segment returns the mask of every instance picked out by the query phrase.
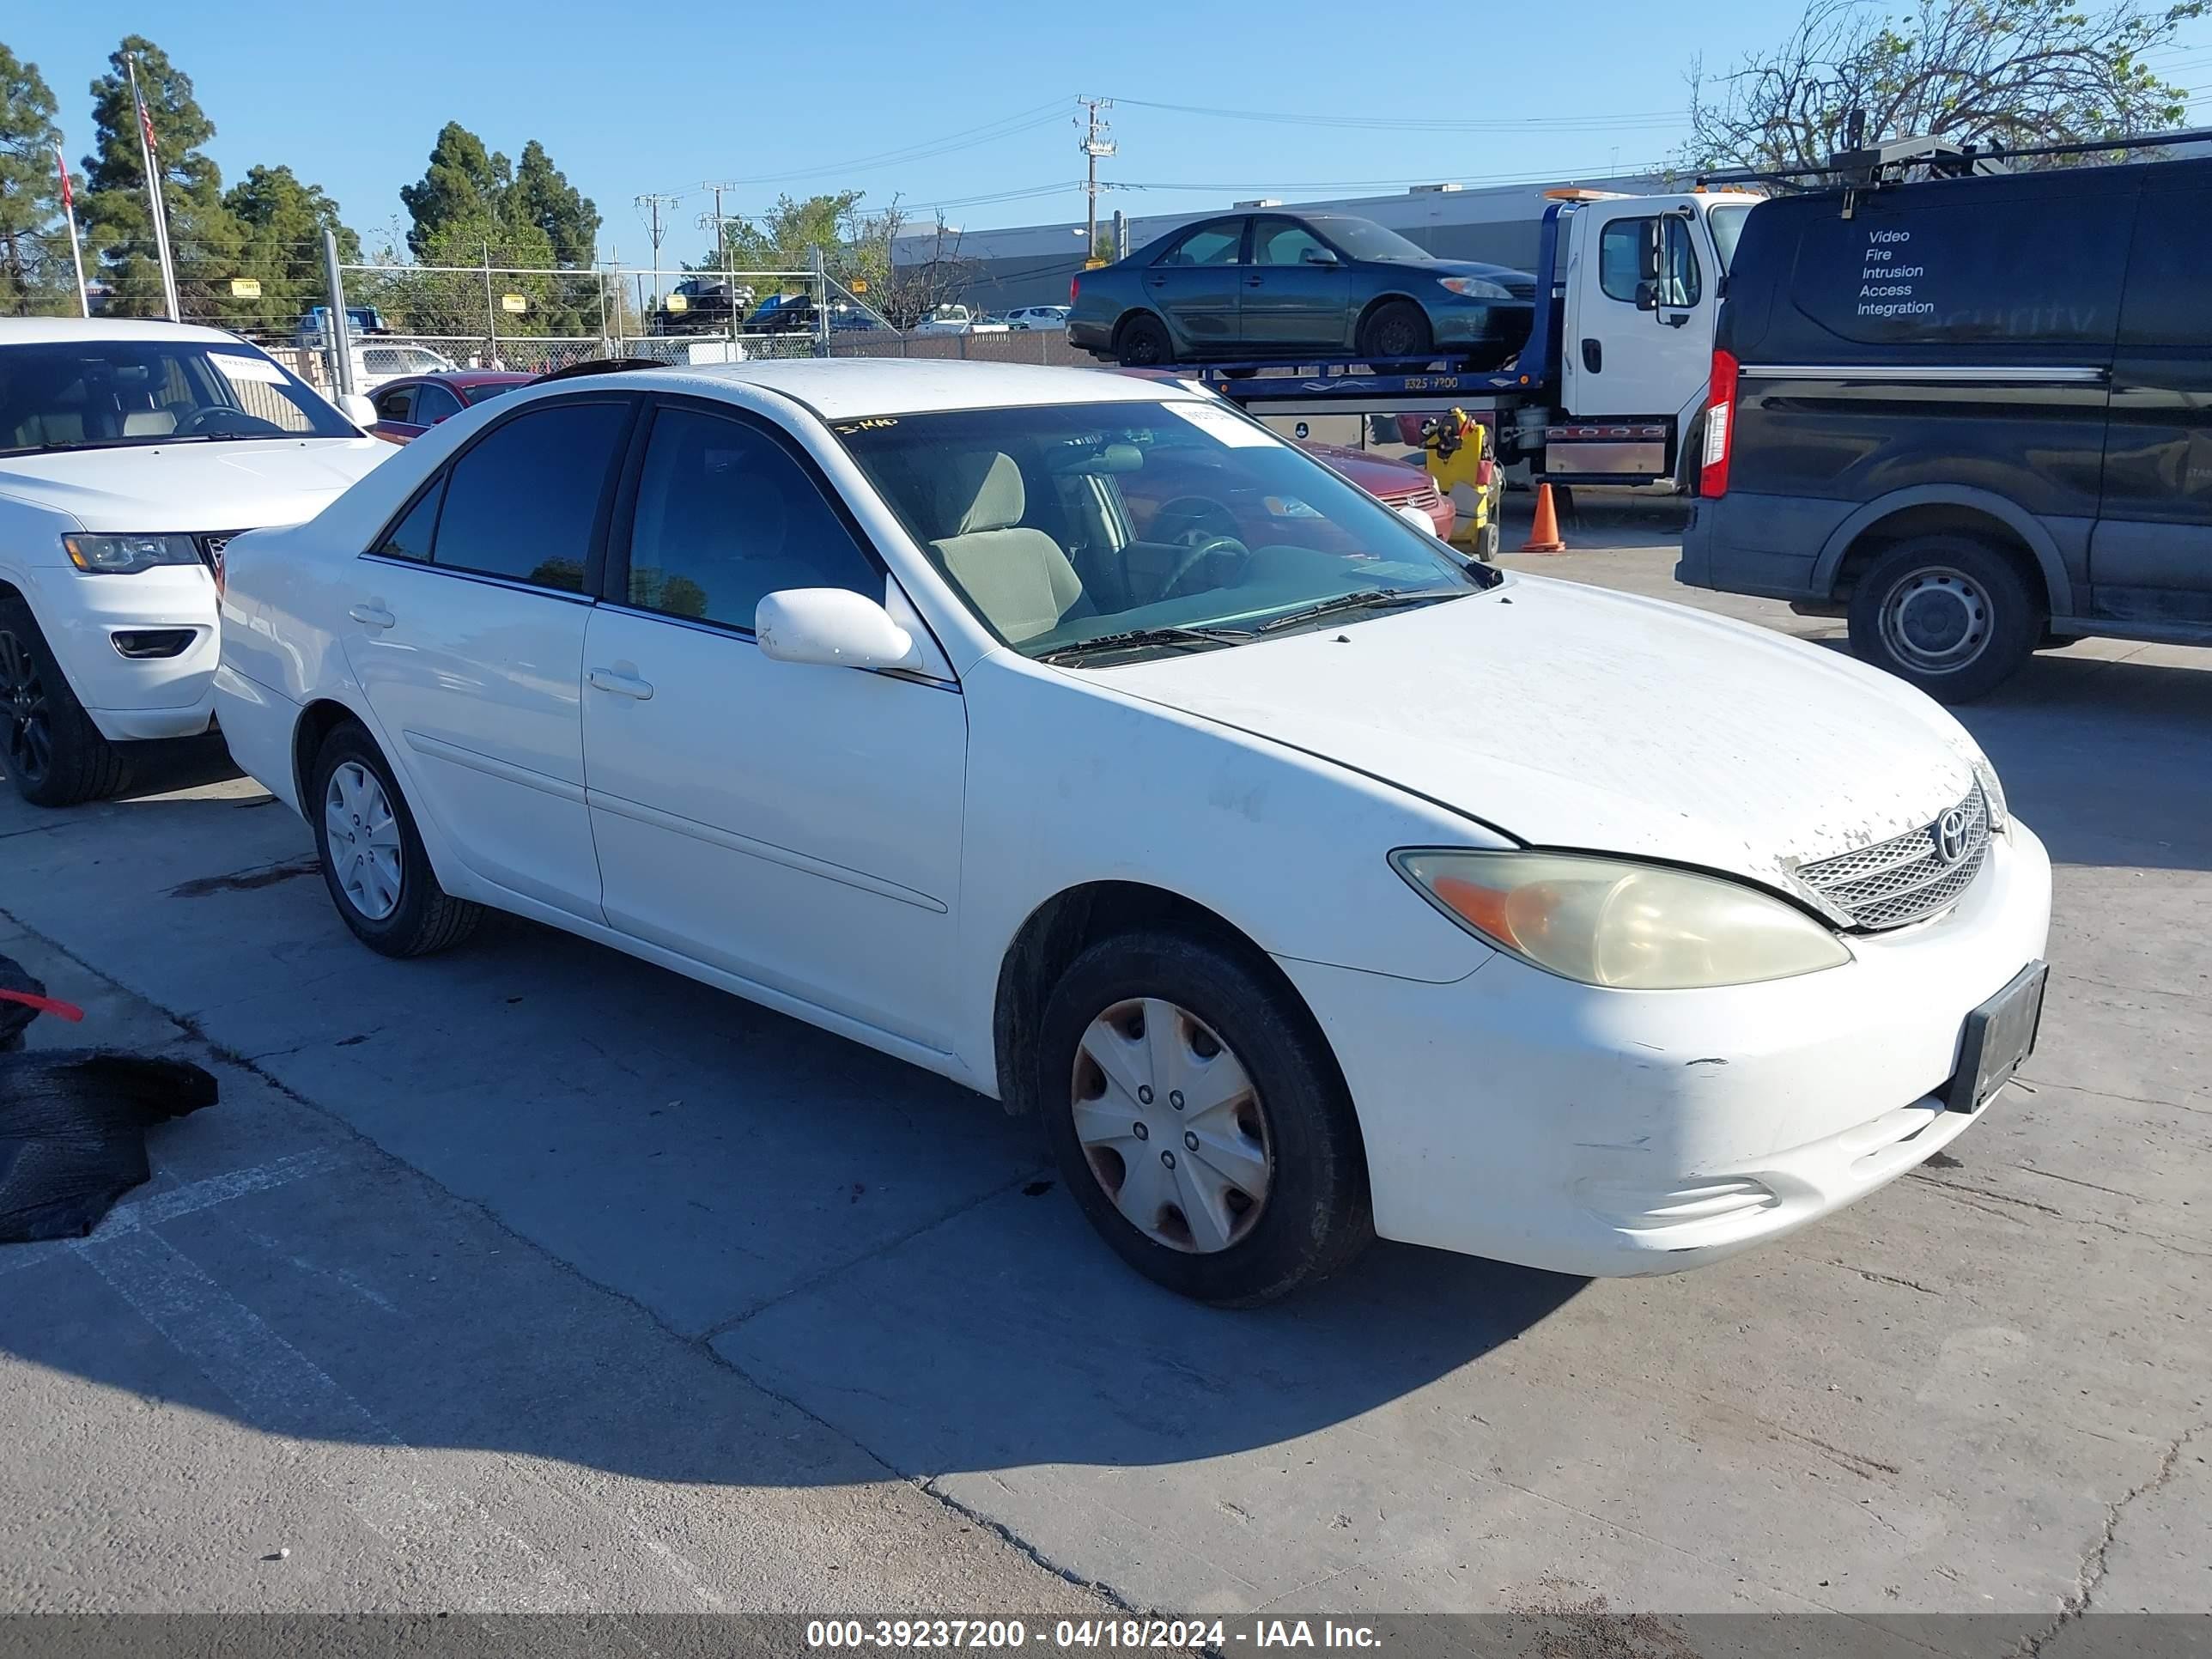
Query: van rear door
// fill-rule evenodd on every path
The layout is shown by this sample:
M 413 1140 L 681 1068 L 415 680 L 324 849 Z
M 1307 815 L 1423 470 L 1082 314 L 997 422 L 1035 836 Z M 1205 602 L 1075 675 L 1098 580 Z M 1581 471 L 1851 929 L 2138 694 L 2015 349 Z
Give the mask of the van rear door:
M 2206 300 L 2207 272 L 2212 272 L 2212 161 L 2160 166 L 2146 175 L 2132 239 L 2115 360 L 2100 516 L 2089 554 L 2094 615 L 2140 622 L 2212 622 L 2212 304 Z

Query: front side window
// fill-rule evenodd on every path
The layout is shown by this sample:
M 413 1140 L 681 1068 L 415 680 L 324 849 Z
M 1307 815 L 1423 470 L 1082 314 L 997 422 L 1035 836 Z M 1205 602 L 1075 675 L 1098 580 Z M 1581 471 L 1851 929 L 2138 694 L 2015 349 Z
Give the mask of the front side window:
M 459 403 L 451 390 L 442 386 L 433 384 L 421 386 L 416 394 L 413 419 L 417 423 L 426 425 L 433 424 L 459 412 Z
M 1271 266 L 1295 266 L 1310 262 L 1309 254 L 1327 255 L 1332 264 L 1334 258 L 1321 240 L 1304 226 L 1290 220 L 1262 220 L 1256 222 L 1255 240 L 1255 264 Z
M 799 587 L 842 586 L 880 600 L 885 591 L 884 577 L 793 455 L 775 439 L 749 422 L 672 405 L 656 415 L 639 479 L 627 585 L 628 602 L 639 608 L 750 630 L 757 602 L 771 592 Z
M 441 568 L 500 577 L 565 592 L 580 592 L 603 493 L 626 429 L 629 410 L 624 403 L 599 402 L 557 404 L 528 411 L 501 425 L 465 452 L 451 467 L 429 561 Z
M 1226 219 L 1203 225 L 1190 232 L 1158 263 L 1170 267 L 1195 266 L 1233 266 L 1241 263 L 1243 222 L 1241 219 Z
M 1639 285 L 1649 280 L 1644 273 L 1656 263 L 1661 273 L 1655 292 L 1658 304 L 1672 307 L 1696 306 L 1701 295 L 1701 270 L 1686 223 L 1679 219 L 1664 220 L 1654 216 L 1612 220 L 1604 226 L 1600 238 L 1600 274 L 1601 291 L 1608 297 L 1630 304 L 1638 302 Z
M 1357 614 L 1458 597 L 1489 585 L 1491 578 L 1340 477 L 1224 404 L 1210 399 L 1044 406 L 936 413 L 839 423 L 836 432 L 864 473 L 969 606 L 1000 638 L 1030 657 L 1076 656 L 1100 664 L 1131 653 L 1243 643 L 1270 634 L 1358 619 Z
M 88 338 L 82 340 L 0 345 L 0 453 L 271 438 L 353 438 L 358 434 L 325 399 L 264 355 L 244 345 L 219 345 L 188 340 Z

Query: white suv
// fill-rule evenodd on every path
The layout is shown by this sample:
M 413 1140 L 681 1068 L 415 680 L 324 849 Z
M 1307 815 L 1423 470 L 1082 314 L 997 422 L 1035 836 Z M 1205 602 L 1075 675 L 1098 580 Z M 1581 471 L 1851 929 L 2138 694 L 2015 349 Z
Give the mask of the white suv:
M 393 452 L 361 430 L 319 392 L 249 343 L 218 330 L 154 321 L 0 319 L 0 763 L 20 793 L 36 805 L 67 805 L 115 792 L 125 776 L 118 743 L 191 735 L 210 730 L 218 647 L 216 585 L 223 546 L 240 531 L 302 522 Z

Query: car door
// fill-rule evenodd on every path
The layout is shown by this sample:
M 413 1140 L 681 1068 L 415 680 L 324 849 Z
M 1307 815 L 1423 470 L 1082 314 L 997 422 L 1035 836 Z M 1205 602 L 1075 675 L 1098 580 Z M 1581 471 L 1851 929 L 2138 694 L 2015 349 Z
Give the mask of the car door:
M 2212 268 L 2212 171 L 2192 167 L 2147 177 L 2136 210 L 2113 363 L 2100 519 L 2093 532 L 2090 565 L 2094 610 L 2099 616 L 2146 622 L 2212 622 L 2212 307 L 2205 301 L 2205 272 Z
M 426 428 L 415 422 L 414 414 L 417 386 L 412 382 L 382 387 L 371 398 L 378 417 L 369 429 L 373 434 L 395 443 L 404 443 Z
M 754 642 L 754 607 L 769 592 L 840 586 L 884 600 L 889 578 L 849 515 L 796 443 L 769 421 L 723 405 L 671 398 L 654 410 L 618 519 L 602 602 L 589 621 L 583 727 L 589 799 L 610 926 L 783 994 L 931 1048 L 946 1046 L 966 750 L 965 706 L 953 682 L 770 661 Z
M 1245 272 L 1239 317 L 1240 338 L 1255 347 L 1319 346 L 1343 349 L 1349 337 L 1350 273 L 1340 255 L 1306 225 L 1289 217 L 1260 216 L 1253 222 L 1250 262 Z
M 532 404 L 488 429 L 434 477 L 358 566 L 356 601 L 339 623 L 347 659 L 394 756 L 414 782 L 410 802 L 437 823 L 461 860 L 477 876 L 515 895 L 599 921 L 599 874 L 586 806 L 580 700 L 585 637 L 617 464 L 637 399 L 606 393 Z
M 1672 210 L 1667 198 L 1646 198 L 1587 204 L 1574 221 L 1574 250 L 1569 270 L 1571 337 L 1565 343 L 1565 387 L 1568 409 L 1578 415 L 1674 416 L 1698 395 L 1710 371 L 1710 353 L 1693 343 L 1711 340 L 1712 311 L 1718 302 L 1711 252 L 1700 221 Z
M 1246 220 L 1240 216 L 1206 222 L 1186 233 L 1146 269 L 1143 285 L 1144 302 L 1168 321 L 1177 349 L 1218 356 L 1238 344 L 1238 320 L 1244 269 Z

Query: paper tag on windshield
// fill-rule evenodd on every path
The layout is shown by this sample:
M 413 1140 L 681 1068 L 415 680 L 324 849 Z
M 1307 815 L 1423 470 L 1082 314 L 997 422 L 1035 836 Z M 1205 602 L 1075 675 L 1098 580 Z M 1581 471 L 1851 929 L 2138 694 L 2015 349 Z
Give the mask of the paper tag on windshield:
M 1267 447 L 1279 441 L 1273 434 L 1255 425 L 1221 404 L 1191 401 L 1173 401 L 1164 406 L 1229 447 Z
M 220 352 L 210 353 L 212 361 L 220 372 L 232 380 L 263 382 L 281 385 L 285 383 L 284 373 L 275 362 L 260 357 Z

